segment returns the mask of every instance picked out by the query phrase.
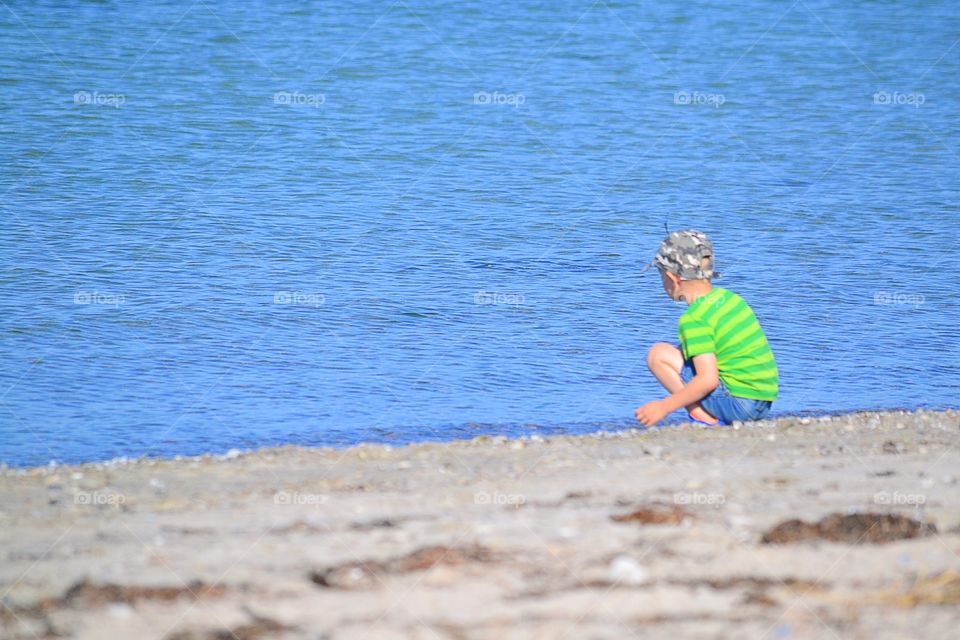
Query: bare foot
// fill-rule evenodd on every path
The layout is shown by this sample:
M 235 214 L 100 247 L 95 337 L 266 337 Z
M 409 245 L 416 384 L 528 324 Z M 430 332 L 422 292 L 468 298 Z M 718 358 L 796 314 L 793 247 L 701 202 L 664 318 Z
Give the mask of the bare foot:
M 719 421 L 705 410 L 701 407 L 697 407 L 688 412 L 691 418 L 711 425 L 715 425 L 719 423 Z

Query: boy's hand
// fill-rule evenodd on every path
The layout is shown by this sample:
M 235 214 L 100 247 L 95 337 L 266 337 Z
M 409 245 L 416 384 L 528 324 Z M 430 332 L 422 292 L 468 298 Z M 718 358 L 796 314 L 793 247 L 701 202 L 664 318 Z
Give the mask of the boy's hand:
M 636 419 L 645 426 L 653 426 L 662 420 L 670 413 L 662 400 L 656 400 L 648 403 L 643 406 L 636 409 L 635 414 Z

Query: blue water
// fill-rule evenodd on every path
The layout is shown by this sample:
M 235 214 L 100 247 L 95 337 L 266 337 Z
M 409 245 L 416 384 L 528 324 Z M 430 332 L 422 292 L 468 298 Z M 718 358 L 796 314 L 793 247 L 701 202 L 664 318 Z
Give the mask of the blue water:
M 654 341 L 673 340 L 681 308 L 665 297 L 655 274 L 638 275 L 668 228 L 700 227 L 713 236 L 723 285 L 746 297 L 762 321 L 781 367 L 781 395 L 774 413 L 956 406 L 960 384 L 958 247 L 960 243 L 960 43 L 960 16 L 952 2 L 616 2 L 362 2 L 300 7 L 299 3 L 143 2 L 9 3 L 0 9 L 0 262 L 0 460 L 16 466 L 140 455 L 175 455 L 286 443 L 337 445 L 469 437 L 482 433 L 571 432 L 630 425 L 633 408 L 662 394 L 645 369 L 645 351 Z

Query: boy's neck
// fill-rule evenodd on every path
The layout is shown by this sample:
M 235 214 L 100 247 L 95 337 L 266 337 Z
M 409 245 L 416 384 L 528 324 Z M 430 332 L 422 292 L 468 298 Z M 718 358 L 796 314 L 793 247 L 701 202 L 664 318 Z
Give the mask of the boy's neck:
M 698 299 L 708 294 L 713 290 L 713 286 L 709 280 L 690 280 L 684 282 L 684 286 L 681 295 L 688 306 L 692 304 Z

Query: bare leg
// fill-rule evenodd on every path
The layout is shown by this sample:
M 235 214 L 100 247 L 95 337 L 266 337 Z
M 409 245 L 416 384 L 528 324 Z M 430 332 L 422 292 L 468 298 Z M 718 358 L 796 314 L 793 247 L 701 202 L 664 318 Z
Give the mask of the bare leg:
M 669 393 L 673 394 L 682 389 L 685 385 L 680 375 L 683 364 L 683 356 L 679 349 L 667 343 L 655 343 L 649 351 L 647 359 L 648 367 L 653 374 Z M 719 421 L 704 409 L 698 401 L 685 407 L 692 418 L 711 424 L 715 424 Z

